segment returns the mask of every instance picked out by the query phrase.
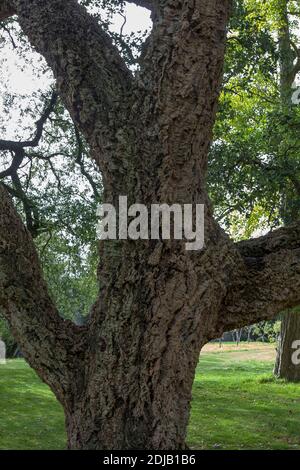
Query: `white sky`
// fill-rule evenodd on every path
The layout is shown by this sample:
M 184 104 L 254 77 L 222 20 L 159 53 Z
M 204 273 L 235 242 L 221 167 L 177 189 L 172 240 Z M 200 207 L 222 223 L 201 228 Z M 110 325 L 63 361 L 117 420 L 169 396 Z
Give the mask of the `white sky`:
M 22 123 L 24 123 L 24 117 L 21 119 L 21 109 L 18 109 L 18 104 L 11 107 L 12 111 L 3 118 L 4 98 L 4 85 L 6 89 L 6 93 L 16 94 L 20 95 L 20 106 L 23 108 L 28 104 L 32 95 L 39 90 L 47 90 L 51 81 L 51 74 L 43 75 L 40 78 L 26 61 L 18 56 L 17 52 L 9 45 L 0 49 L 1 70 L 0 71 L 0 121 L 2 115 L 2 128 L 0 131 L 2 139 L 12 139 L 17 137 L 17 129 L 20 129 Z M 128 34 L 134 32 L 149 30 L 152 25 L 149 11 L 128 3 L 125 10 L 127 21 L 123 29 L 123 34 Z M 119 32 L 124 22 L 124 19 L 118 14 L 115 14 L 114 23 L 112 30 Z M 27 99 L 21 99 L 23 95 L 27 95 Z
M 23 94 L 30 94 L 40 88 L 44 88 L 45 84 L 45 77 L 38 78 L 30 68 L 26 67 L 24 63 L 21 64 L 20 60 L 16 54 L 11 53 L 5 57 L 7 58 L 6 66 L 6 73 L 9 90 L 12 92 Z M 151 28 L 150 12 L 143 8 L 138 7 L 132 4 L 128 4 L 126 7 L 126 13 L 127 21 L 123 30 L 124 34 L 128 34 L 132 32 L 144 31 Z M 119 15 L 115 15 L 114 25 L 111 29 L 116 32 L 119 32 L 125 20 Z M 25 66 L 24 70 L 20 72 L 20 65 Z

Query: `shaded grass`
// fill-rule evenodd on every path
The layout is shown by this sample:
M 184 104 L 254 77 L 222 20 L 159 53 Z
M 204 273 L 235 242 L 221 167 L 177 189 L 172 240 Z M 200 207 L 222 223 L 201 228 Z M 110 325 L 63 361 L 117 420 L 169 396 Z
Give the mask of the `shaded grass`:
M 216 351 L 203 354 L 198 365 L 194 386 L 191 418 L 188 435 L 188 443 L 192 449 L 300 449 L 300 385 L 275 380 L 272 375 L 273 361 L 247 360 L 247 348 L 243 347 L 237 351 Z M 9 361 L 6 366 L 0 366 L 0 449 L 64 449 L 66 441 L 63 412 L 52 393 L 38 378 L 35 373 L 21 360 Z M 246 359 L 235 359 L 243 350 Z

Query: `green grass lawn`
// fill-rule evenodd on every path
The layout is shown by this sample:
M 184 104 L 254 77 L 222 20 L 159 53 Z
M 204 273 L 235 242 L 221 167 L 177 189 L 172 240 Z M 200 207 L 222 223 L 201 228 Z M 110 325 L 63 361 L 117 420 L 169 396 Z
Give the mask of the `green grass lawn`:
M 216 349 L 207 352 L 201 357 L 194 386 L 192 410 L 188 438 L 189 446 L 194 449 L 300 449 L 300 385 L 286 383 L 272 379 L 273 358 L 260 349 L 248 351 L 247 346 L 241 346 L 238 350 L 233 347 L 229 350 Z M 0 449 L 63 449 L 65 445 L 64 418 L 61 408 L 48 388 L 42 384 L 33 371 L 21 360 L 14 360 L 0 367 Z M 257 361 L 256 357 L 266 359 Z
M 42 383 L 33 370 L 22 360 L 16 360 L 10 361 L 4 366 L 0 364 L 0 449 L 19 450 L 36 449 L 34 450 L 47 449 L 64 449 L 66 440 L 64 429 L 64 419 L 61 407 L 48 387 Z

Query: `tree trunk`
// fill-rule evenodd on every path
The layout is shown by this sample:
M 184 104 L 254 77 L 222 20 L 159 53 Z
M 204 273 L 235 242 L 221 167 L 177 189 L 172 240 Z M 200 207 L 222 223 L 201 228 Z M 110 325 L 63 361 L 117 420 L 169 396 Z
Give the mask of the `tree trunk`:
M 199 251 L 186 251 L 184 240 L 101 241 L 100 245 L 99 298 L 93 307 L 87 324 L 78 326 L 62 321 L 49 297 L 31 237 L 21 222 L 5 189 L 0 186 L 0 306 L 26 359 L 55 393 L 65 410 L 69 449 L 184 449 L 193 381 L 201 347 L 210 340 L 221 337 L 222 333 L 273 317 L 277 312 L 300 303 L 300 225 L 289 227 L 252 241 L 234 244 L 215 221 L 206 188 L 206 168 L 222 75 L 229 1 L 209 0 L 163 1 L 137 0 L 152 10 L 153 30 L 144 47 L 139 72 L 133 77 L 102 27 L 74 0 L 5 0 L 2 14 L 0 1 L 0 19 L 7 16 L 10 8 L 18 15 L 20 25 L 34 47 L 45 57 L 55 76 L 61 98 L 87 142 L 103 176 L 104 201 L 118 206 L 118 196 L 127 195 L 129 203 L 205 204 L 205 247 Z M 0 141 L 0 149 L 11 149 L 12 142 Z M 26 149 L 26 142 L 18 142 L 15 146 Z
M 300 316 L 299 312 L 288 312 L 283 315 L 280 336 L 278 343 L 277 355 L 274 373 L 276 377 L 288 380 L 294 382 L 300 382 L 300 365 L 297 361 L 293 360 L 295 351 L 299 347 L 300 341 Z
M 292 106 L 292 95 L 293 91 L 292 86 L 298 72 L 298 70 L 294 65 L 294 51 L 291 43 L 290 30 L 290 24 L 288 15 L 287 2 L 282 3 L 281 19 L 279 34 L 280 78 L 281 104 L 285 115 L 289 114 Z M 294 341 L 300 339 L 300 317 L 293 312 L 287 312 L 282 315 L 281 331 L 277 349 L 277 355 L 274 370 L 275 376 L 293 381 L 300 381 L 300 367 L 292 362 L 292 345 Z M 289 199 L 288 195 L 282 194 L 284 210 L 282 212 L 285 223 L 289 223 L 292 220 L 298 220 L 299 216 L 298 210 L 295 211 L 295 206 L 294 201 Z M 295 192 L 299 191 L 297 187 Z
M 195 368 L 198 362 L 198 347 L 188 351 L 183 338 L 184 333 L 173 327 L 166 338 L 165 332 L 152 338 L 152 345 L 145 339 L 135 338 L 135 343 L 125 337 L 120 346 L 116 345 L 113 354 L 108 347 L 101 366 L 95 366 L 82 397 L 77 397 L 72 408 L 65 407 L 66 423 L 69 449 L 99 449 L 103 450 L 146 449 L 161 449 L 178 450 L 186 448 L 186 433 L 189 417 L 191 394 Z M 147 355 L 147 359 L 140 358 Z

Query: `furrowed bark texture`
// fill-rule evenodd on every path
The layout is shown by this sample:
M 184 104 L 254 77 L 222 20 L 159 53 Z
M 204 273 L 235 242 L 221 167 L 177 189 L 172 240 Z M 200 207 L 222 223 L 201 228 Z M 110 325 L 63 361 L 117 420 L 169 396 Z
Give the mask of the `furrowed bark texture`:
M 300 275 L 300 223 L 274 231 L 266 236 L 240 243 L 235 245 L 243 259 L 242 273 L 237 267 L 234 281 L 225 299 L 223 309 L 221 327 L 230 330 L 234 327 L 241 327 L 246 325 L 273 318 L 277 313 L 294 306 L 299 302 Z
M 80 375 L 80 371 L 76 372 L 75 361 L 76 354 L 82 351 L 84 334 L 78 334 L 76 326 L 61 319 L 49 296 L 45 283 L 42 276 L 37 254 L 31 237 L 16 213 L 10 197 L 4 188 L 0 186 L 0 310 L 8 321 L 15 338 L 19 344 L 27 360 L 40 376 L 51 388 L 62 403 L 67 406 L 73 388 L 77 381 L 76 374 Z M 78 354 L 78 364 L 80 369 L 80 354 Z
M 283 315 L 281 327 L 280 338 L 278 344 L 278 348 L 276 361 L 274 371 L 275 376 L 293 382 L 300 382 L 300 365 L 297 361 L 293 361 L 293 355 L 299 347 L 300 335 L 299 337 L 300 325 L 300 313 L 296 311 L 294 312 L 288 312 Z
M 14 15 L 15 14 L 15 10 L 13 6 L 9 0 L 1 0 L 0 7 L 0 21 L 4 20 Z
M 33 46 L 43 55 L 54 72 L 61 97 L 90 146 L 92 155 L 104 176 L 105 202 L 116 202 L 119 195 L 127 195 L 130 203 L 205 203 L 205 248 L 199 252 L 188 252 L 181 241 L 113 241 L 101 243 L 99 273 L 100 296 L 92 309 L 89 324 L 83 329 L 72 330 L 61 343 L 57 340 L 61 328 L 71 329 L 56 318 L 53 330 L 46 328 L 54 351 L 57 344 L 73 343 L 75 334 L 79 351 L 68 347 L 67 364 L 63 364 L 61 377 L 53 379 L 53 388 L 72 378 L 73 386 L 64 392 L 69 449 L 184 449 L 194 374 L 201 348 L 206 342 L 227 330 L 273 316 L 284 307 L 300 302 L 299 243 L 299 227 L 288 228 L 261 239 L 235 246 L 215 222 L 205 186 L 208 148 L 210 144 L 222 74 L 229 1 L 209 0 L 151 2 L 154 25 L 143 51 L 140 71 L 133 77 L 102 28 L 73 0 L 13 0 L 11 4 L 18 14 L 20 24 Z M 28 349 L 32 339 L 21 325 L 19 335 L 23 337 L 23 350 Z M 33 251 L 31 239 L 20 237 L 24 230 L 20 225 L 18 243 Z M 35 322 L 35 313 L 26 308 L 25 317 Z M 35 288 L 36 301 L 46 291 Z M 49 321 L 46 309 L 40 323 Z M 35 352 L 39 355 L 40 345 L 34 341 Z M 75 366 L 76 354 L 80 355 L 79 365 Z M 4 296 L 8 287 L 3 285 Z

